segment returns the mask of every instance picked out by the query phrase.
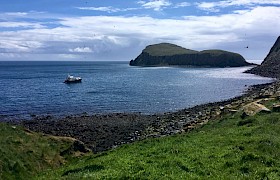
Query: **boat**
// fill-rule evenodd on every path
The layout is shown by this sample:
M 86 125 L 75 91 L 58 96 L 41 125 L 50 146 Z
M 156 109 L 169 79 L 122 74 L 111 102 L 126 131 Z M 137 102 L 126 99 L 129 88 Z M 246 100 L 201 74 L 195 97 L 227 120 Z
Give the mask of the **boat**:
M 68 75 L 64 82 L 65 83 L 77 83 L 81 82 L 82 78 L 80 77 L 75 77 L 71 75 Z

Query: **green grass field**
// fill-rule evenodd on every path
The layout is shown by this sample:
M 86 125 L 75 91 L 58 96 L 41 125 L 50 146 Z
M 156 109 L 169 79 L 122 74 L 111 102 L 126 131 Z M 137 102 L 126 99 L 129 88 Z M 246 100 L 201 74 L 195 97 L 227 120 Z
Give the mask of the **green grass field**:
M 127 145 L 122 146 L 113 150 L 94 155 L 90 155 L 78 158 L 70 158 L 65 165 L 60 165 L 60 161 L 53 160 L 49 166 L 46 156 L 50 159 L 55 159 L 56 156 L 54 152 L 58 152 L 60 148 L 65 146 L 56 142 L 52 145 L 51 141 L 47 143 L 49 148 L 45 148 L 46 144 L 43 136 L 34 137 L 41 145 L 33 144 L 29 142 L 27 147 L 22 145 L 31 140 L 22 140 L 16 139 L 18 133 L 24 132 L 5 125 L 7 132 L 18 131 L 5 141 L 1 140 L 1 146 L 1 154 L 6 153 L 6 157 L 1 156 L 0 162 L 5 165 L 0 166 L 0 172 L 3 177 L 12 177 L 33 175 L 39 172 L 33 179 L 216 179 L 279 179 L 280 175 L 280 113 L 274 112 L 269 114 L 258 114 L 252 117 L 241 119 L 238 113 L 210 122 L 206 125 L 190 132 L 167 137 L 146 140 Z M 36 157 L 30 157 L 29 152 L 34 146 L 39 149 Z M 30 169 L 33 173 L 25 174 L 19 173 L 24 169 Z M 24 162 L 31 158 L 33 163 L 29 163 L 26 167 Z M 49 149 L 45 156 L 42 151 Z M 39 166 L 46 167 L 50 169 L 40 168 Z M 50 148 L 55 150 L 49 152 Z
M 67 153 L 63 156 L 60 154 L 64 151 L 72 147 L 73 141 L 71 138 L 67 138 L 48 136 L 42 134 L 34 133 L 26 131 L 21 127 L 8 125 L 4 123 L 0 123 L 0 179 L 6 180 L 9 179 L 29 179 L 35 176 L 39 172 L 43 171 L 47 169 L 59 167 L 66 162 L 68 158 L 72 159 L 72 155 Z

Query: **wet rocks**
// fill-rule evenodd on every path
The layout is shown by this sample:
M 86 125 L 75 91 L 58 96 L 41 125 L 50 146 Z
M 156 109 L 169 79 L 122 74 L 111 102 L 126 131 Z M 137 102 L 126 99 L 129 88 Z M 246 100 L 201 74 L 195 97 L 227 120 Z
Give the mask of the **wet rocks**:
M 149 124 L 154 121 L 154 117 L 146 115 L 134 114 L 123 114 L 119 113 L 117 114 L 95 115 L 91 116 L 87 115 L 66 117 L 61 119 L 37 119 L 20 122 L 25 127 L 33 131 L 40 132 L 57 136 L 63 136 L 72 137 L 81 141 L 94 152 L 98 152 L 106 150 L 111 148 L 114 146 L 121 144 L 129 143 L 134 141 L 140 139 L 141 133 Z

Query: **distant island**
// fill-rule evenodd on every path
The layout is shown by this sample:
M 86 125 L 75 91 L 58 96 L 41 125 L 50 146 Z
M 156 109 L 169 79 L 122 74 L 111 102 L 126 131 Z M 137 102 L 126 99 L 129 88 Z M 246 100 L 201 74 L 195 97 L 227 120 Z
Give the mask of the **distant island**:
M 280 36 L 279 36 L 268 54 L 262 63 L 262 64 L 247 71 L 245 72 L 248 73 L 249 73 L 267 77 L 278 78 L 279 80 L 280 76 Z
M 132 66 L 187 66 L 210 67 L 234 67 L 247 66 L 252 64 L 247 62 L 240 54 L 221 50 L 211 50 L 197 51 L 184 48 L 173 44 L 167 43 L 156 44 L 147 46 L 142 52 L 135 60 L 131 60 L 129 64 Z

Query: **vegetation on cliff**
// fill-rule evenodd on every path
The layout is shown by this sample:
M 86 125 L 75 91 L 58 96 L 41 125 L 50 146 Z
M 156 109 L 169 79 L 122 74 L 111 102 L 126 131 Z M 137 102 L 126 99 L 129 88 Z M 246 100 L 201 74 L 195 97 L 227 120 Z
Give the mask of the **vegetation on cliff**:
M 173 44 L 165 43 L 159 43 L 161 44 L 150 45 L 145 48 L 142 52 L 135 60 L 131 60 L 130 63 L 131 66 L 167 66 L 171 65 L 188 66 L 193 66 L 214 67 L 236 67 L 250 65 L 250 63 L 246 62 L 244 58 L 239 54 L 226 51 L 218 50 L 212 50 L 196 51 L 184 48 Z
M 258 75 L 267 77 L 280 78 L 280 35 L 264 60 L 261 65 L 251 69 L 245 72 L 250 73 Z
M 159 43 L 161 44 L 150 45 L 146 47 L 143 51 L 143 53 L 147 53 L 152 56 L 170 56 L 182 54 L 191 54 L 198 53 L 198 51 L 190 50 L 191 49 L 186 49 L 182 47 L 178 46 L 174 44 L 164 43 Z

